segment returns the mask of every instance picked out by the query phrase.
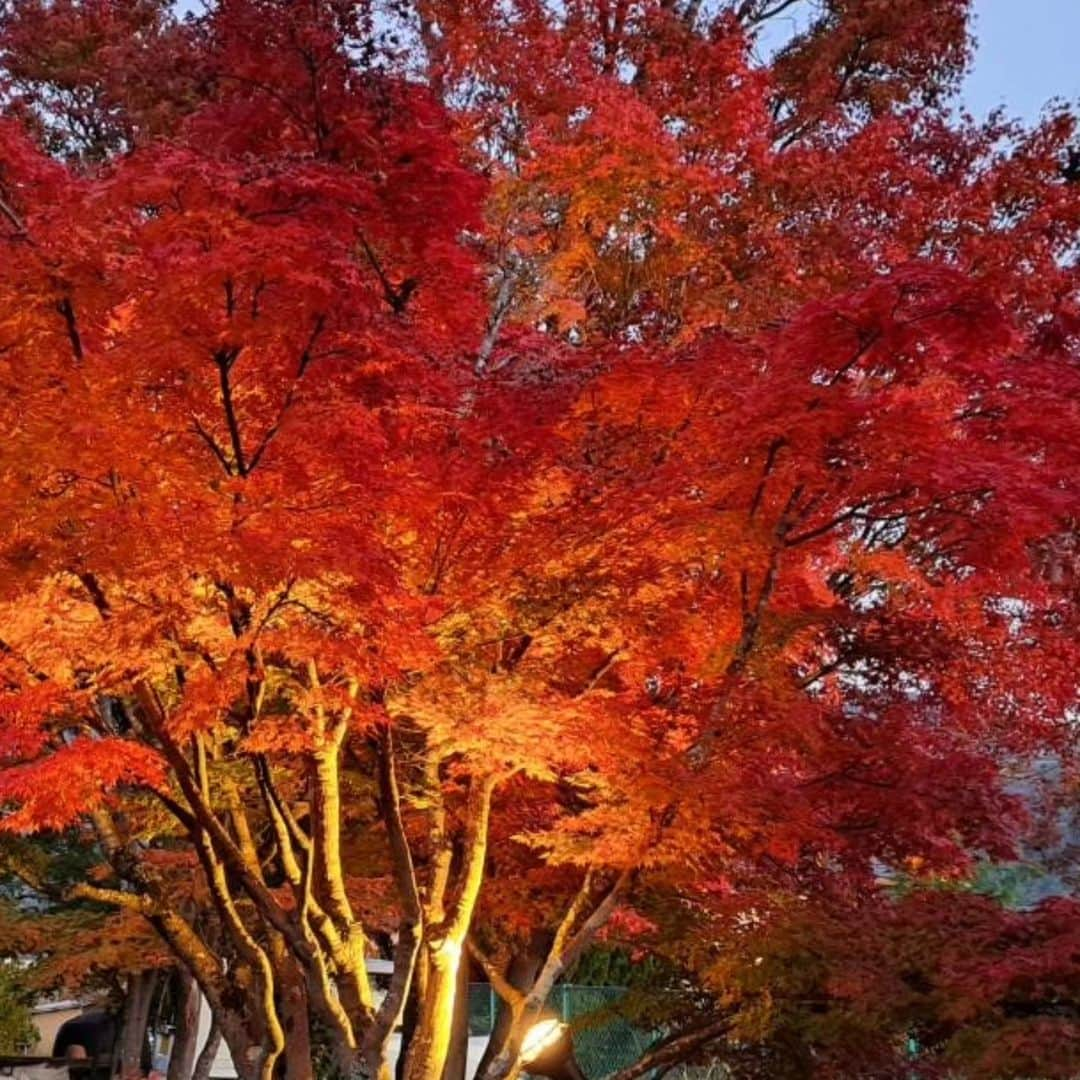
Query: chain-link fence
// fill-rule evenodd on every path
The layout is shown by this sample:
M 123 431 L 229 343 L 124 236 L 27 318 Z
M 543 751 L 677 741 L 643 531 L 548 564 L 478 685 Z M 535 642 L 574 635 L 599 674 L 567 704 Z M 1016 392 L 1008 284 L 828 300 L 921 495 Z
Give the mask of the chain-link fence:
M 628 1020 L 620 1006 L 627 993 L 625 987 L 558 985 L 548 1002 L 548 1009 L 569 1026 L 572 1032 L 576 1059 L 586 1076 L 592 1080 L 597 1080 L 635 1063 L 657 1039 L 659 1033 L 636 1026 Z M 497 996 L 488 984 L 471 984 L 469 1001 L 470 1036 L 485 1036 L 491 1034 L 499 1008 Z M 666 1080 L 725 1080 L 727 1073 L 721 1064 L 674 1069 L 666 1075 Z
M 634 1026 L 620 1011 L 619 1005 L 627 992 L 621 988 L 569 985 L 557 986 L 548 1004 L 572 1030 L 576 1059 L 587 1077 L 603 1077 L 638 1060 L 654 1041 L 656 1034 Z

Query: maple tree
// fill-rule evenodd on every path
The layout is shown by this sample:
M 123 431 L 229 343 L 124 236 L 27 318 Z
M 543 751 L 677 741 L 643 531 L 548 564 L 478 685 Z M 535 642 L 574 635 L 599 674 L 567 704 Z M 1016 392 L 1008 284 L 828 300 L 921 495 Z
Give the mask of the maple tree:
M 639 1061 L 615 1074 L 628 1080 L 683 1063 L 722 1063 L 735 1077 L 929 1077 L 1073 1076 L 1076 1068 L 1076 1022 L 1075 901 L 1057 898 L 1029 911 L 1006 910 L 995 898 L 941 883 L 903 897 L 882 894 L 876 901 L 793 903 L 789 897 L 736 924 L 734 907 L 714 908 L 713 947 L 705 951 L 691 933 L 683 937 L 683 959 L 697 975 L 690 990 L 682 967 L 676 967 L 653 986 L 652 1008 L 637 999 L 626 1010 L 639 1023 L 651 1023 L 666 1032 Z
M 1066 171 L 1072 120 L 1059 112 L 1035 129 L 949 121 L 941 106 L 968 58 L 965 3 L 831 3 L 766 65 L 754 62 L 755 33 L 787 3 L 314 3 L 226 0 L 181 23 L 158 4 L 95 1 L 11 5 L 0 31 L 7 117 L 0 122 L 0 373 L 3 383 L 0 789 L 5 834 L 77 830 L 96 857 L 88 874 L 61 887 L 7 843 L 4 861 L 31 888 L 144 919 L 201 987 L 242 1077 L 311 1076 L 316 1030 L 342 1069 L 389 1076 L 398 1028 L 406 1080 L 443 1077 L 466 962 L 483 971 L 507 1006 L 482 1070 L 488 1080 L 519 1074 L 523 1040 L 556 983 L 598 938 L 638 940 L 657 901 L 749 911 L 787 897 L 843 899 L 880 927 L 880 867 L 949 878 L 1013 849 L 1025 813 L 1007 788 L 1009 766 L 1040 750 L 1069 757 L 1075 687 L 1078 340 L 1075 244 L 1080 198 Z M 377 986 L 365 961 L 377 951 L 395 961 L 387 986 Z M 691 938 L 707 953 L 716 924 L 702 921 Z

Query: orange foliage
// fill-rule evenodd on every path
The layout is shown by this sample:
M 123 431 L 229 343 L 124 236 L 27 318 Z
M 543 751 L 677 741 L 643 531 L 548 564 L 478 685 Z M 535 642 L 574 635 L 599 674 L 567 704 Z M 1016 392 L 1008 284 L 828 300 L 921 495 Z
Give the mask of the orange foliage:
M 724 896 L 873 895 L 882 865 L 959 877 L 978 854 L 1009 855 L 1024 816 L 1003 772 L 1016 755 L 1069 752 L 1075 694 L 1077 447 L 1080 437 L 1075 238 L 1080 198 L 1059 173 L 1072 122 L 1058 115 L 1033 131 L 946 121 L 937 104 L 967 57 L 964 3 L 832 4 L 766 68 L 752 54 L 764 4 L 590 3 L 414 3 L 398 40 L 378 5 L 227 0 L 182 26 L 141 5 L 16 6 L 0 40 L 19 107 L 0 123 L 0 512 L 0 828 L 11 834 L 72 828 L 101 847 L 110 869 L 79 896 L 146 914 L 232 1025 L 225 1036 L 254 1078 L 275 1068 L 281 1001 L 265 985 L 300 985 L 303 1008 L 336 1034 L 341 1059 L 376 1066 L 395 1019 L 370 1001 L 361 955 L 380 946 L 436 998 L 445 942 L 469 933 L 491 972 L 530 934 L 546 934 L 551 950 L 522 1017 L 634 889 L 685 899 L 713 881 Z M 117 138 L 47 156 L 33 139 L 63 120 L 51 92 L 59 85 L 99 88 L 79 122 L 110 115 Z M 438 1024 L 420 999 L 408 1079 L 441 1075 Z M 78 40 L 116 35 L 128 48 L 43 57 L 44 26 Z M 513 1037 L 485 1074 L 497 1080 L 517 1069 Z M 647 925 L 627 907 L 611 932 Z

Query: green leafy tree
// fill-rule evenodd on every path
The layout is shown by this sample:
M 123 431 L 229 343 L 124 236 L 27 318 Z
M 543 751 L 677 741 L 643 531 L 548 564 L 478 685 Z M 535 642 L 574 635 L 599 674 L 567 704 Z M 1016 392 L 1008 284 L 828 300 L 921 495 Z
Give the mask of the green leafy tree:
M 9 1055 L 25 1054 L 36 1042 L 40 1034 L 33 1022 L 31 1007 L 33 994 L 18 964 L 7 962 L 0 964 L 0 1054 Z

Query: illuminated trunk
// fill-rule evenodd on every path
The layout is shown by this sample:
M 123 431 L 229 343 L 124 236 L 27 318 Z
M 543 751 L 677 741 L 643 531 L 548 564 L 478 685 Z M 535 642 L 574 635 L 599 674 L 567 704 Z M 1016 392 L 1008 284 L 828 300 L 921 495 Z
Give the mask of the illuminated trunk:
M 466 956 L 459 965 L 457 985 L 454 1001 L 454 1012 L 451 1031 L 451 1041 L 442 1080 L 467 1080 L 469 1027 L 470 1011 L 469 989 L 470 985 L 470 964 Z
M 515 954 L 506 973 L 507 982 L 524 997 L 538 976 L 551 945 L 551 935 L 545 931 L 535 931 L 526 950 Z M 516 1010 L 501 998 L 492 1032 L 477 1070 L 477 1076 L 486 1077 L 488 1069 L 499 1055 L 508 1045 L 515 1030 L 520 1025 L 520 1008 Z
M 427 946 L 428 974 L 426 993 L 420 1005 L 420 1018 L 414 1038 L 407 1052 L 405 1072 L 406 1080 L 442 1080 L 451 1044 L 458 984 L 458 973 L 461 962 L 462 942 L 447 938 Z
M 529 1025 L 523 1021 L 523 1016 L 517 1016 L 512 1019 L 510 1030 L 505 1037 L 501 1049 L 483 1068 L 478 1070 L 477 1075 L 482 1080 L 512 1080 L 520 1074 L 522 1063 L 520 1059 L 522 1041 Z
M 418 1023 L 412 1040 L 406 1051 L 404 1080 L 443 1080 L 452 1043 L 464 946 L 482 883 L 486 858 L 491 799 L 496 777 L 475 777 L 470 787 L 466 810 L 460 869 L 456 883 L 457 898 L 444 918 L 430 920 L 430 935 L 424 944 L 421 961 L 426 971 L 425 991 L 420 999 Z M 436 899 L 436 906 L 441 909 L 443 898 L 441 894 Z
M 527 990 L 513 984 L 488 962 L 484 966 L 503 999 L 505 1020 L 494 1037 L 477 1073 L 478 1080 L 515 1080 L 525 1067 L 522 1050 L 527 1033 L 540 1017 L 559 978 L 570 969 L 606 922 L 631 876 L 626 870 L 608 887 L 597 891 L 594 872 L 591 868 L 586 873 L 580 889 L 566 911 L 554 935 L 545 959 L 529 982 Z
M 366 937 L 362 925 L 356 918 L 346 893 L 341 851 L 341 826 L 342 816 L 339 762 L 346 726 L 338 722 L 325 737 L 327 745 L 313 755 L 310 768 L 312 825 L 311 856 L 315 861 L 316 894 L 321 893 L 328 912 L 341 937 L 341 945 L 334 960 L 342 975 L 338 982 L 338 989 L 342 996 L 342 1004 L 354 1014 L 368 1013 L 374 1005 L 365 967 Z

